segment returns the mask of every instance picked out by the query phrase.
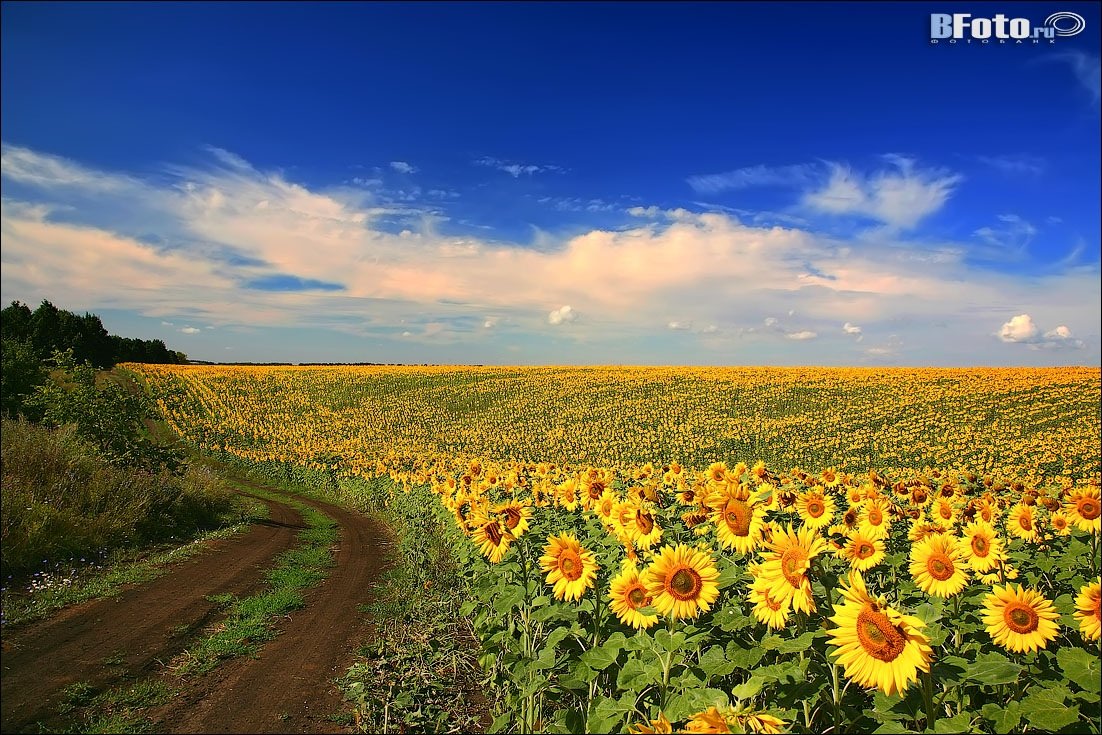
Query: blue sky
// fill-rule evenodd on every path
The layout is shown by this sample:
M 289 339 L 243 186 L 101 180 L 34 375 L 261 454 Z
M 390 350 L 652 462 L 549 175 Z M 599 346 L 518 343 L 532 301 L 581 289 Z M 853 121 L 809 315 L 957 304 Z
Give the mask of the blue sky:
M 4 4 L 0 10 L 3 165 L 2 298 L 97 312 L 114 333 L 159 338 L 197 359 L 475 363 L 1098 365 L 1100 358 L 1099 5 L 1082 3 L 388 4 Z M 1056 10 L 1080 14 L 1086 30 L 1051 44 L 930 44 L 930 13 L 1006 14 L 1040 24 Z

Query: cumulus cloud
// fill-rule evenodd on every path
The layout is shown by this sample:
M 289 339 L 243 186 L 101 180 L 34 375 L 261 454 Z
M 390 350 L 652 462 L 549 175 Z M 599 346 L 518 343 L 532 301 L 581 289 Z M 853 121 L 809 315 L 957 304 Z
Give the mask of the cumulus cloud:
M 802 330 L 800 331 L 786 333 L 786 338 L 793 340 L 808 340 L 816 338 L 818 336 L 816 332 L 808 330 Z
M 411 174 L 417 171 L 416 167 L 407 162 L 401 161 L 391 161 L 389 165 L 396 172 L 404 174 Z
M 567 324 L 576 321 L 578 314 L 570 305 L 565 305 L 557 309 L 551 311 L 548 315 L 548 323 L 554 325 Z
M 635 206 L 627 209 L 626 212 L 633 217 L 648 218 L 656 218 L 661 212 L 660 208 L 654 205 L 647 207 Z
M 849 214 L 862 216 L 876 220 L 895 228 L 910 229 L 927 216 L 941 209 L 963 177 L 939 169 L 917 169 L 912 159 L 896 156 L 886 156 L 892 167 L 866 175 L 840 164 L 832 164 L 830 177 L 825 186 L 809 192 L 804 196 L 803 204 L 814 210 L 835 215 Z
M 667 328 L 671 330 L 677 331 L 681 331 L 690 330 L 692 326 L 691 323 L 684 322 L 675 320 L 672 320 L 667 323 Z
M 1083 342 L 1073 337 L 1071 330 L 1065 324 L 1044 332 L 1036 324 L 1029 314 L 1019 314 L 1003 324 L 997 335 L 1003 342 L 1025 344 L 1034 349 L 1061 347 L 1080 349 L 1085 346 Z
M 847 321 L 843 326 L 843 330 L 846 334 L 855 335 L 861 335 L 862 331 L 861 327 L 852 324 Z
M 200 332 L 200 328 L 190 326 L 186 326 L 178 330 L 182 333 L 187 334 L 196 334 Z

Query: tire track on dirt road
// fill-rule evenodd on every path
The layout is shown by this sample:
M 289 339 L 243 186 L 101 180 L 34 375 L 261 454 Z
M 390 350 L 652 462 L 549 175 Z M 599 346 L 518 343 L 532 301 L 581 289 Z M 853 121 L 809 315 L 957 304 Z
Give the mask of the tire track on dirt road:
M 306 594 L 306 607 L 291 614 L 287 623 L 279 625 L 280 634 L 264 645 L 255 659 L 243 657 L 223 663 L 211 673 L 186 685 L 182 694 L 168 704 L 147 712 L 159 731 L 179 733 L 267 733 L 344 732 L 350 729 L 330 717 L 350 707 L 333 682 L 353 663 L 358 646 L 371 632 L 371 622 L 358 607 L 371 600 L 371 589 L 386 565 L 384 557 L 388 544 L 386 528 L 367 516 L 330 504 L 295 495 L 298 500 L 333 518 L 340 525 L 340 539 L 335 550 L 335 565 L 327 579 Z
M 305 527 L 299 512 L 282 503 L 269 501 L 270 519 L 259 523 L 243 535 L 213 542 L 210 550 L 175 565 L 168 574 L 108 598 L 99 599 L 68 608 L 46 620 L 4 631 L 0 704 L 0 729 L 6 733 L 36 728 L 38 722 L 54 723 L 63 687 L 85 681 L 98 689 L 138 674 L 151 673 L 157 661 L 165 662 L 181 650 L 188 639 L 187 633 L 216 619 L 221 609 L 206 596 L 230 593 L 240 596 L 249 594 L 262 584 L 264 572 L 278 554 L 295 545 L 298 531 Z

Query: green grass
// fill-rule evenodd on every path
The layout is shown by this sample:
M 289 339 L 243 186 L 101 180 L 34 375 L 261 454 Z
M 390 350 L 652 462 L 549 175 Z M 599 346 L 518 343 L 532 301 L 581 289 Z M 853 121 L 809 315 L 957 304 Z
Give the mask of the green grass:
M 51 429 L 21 421 L 2 420 L 0 428 L 0 466 L 2 470 L 2 493 L 0 497 L 0 520 L 4 549 L 1 565 L 6 588 L 33 582 L 36 576 L 54 574 L 81 559 L 100 559 L 113 551 L 147 547 L 172 539 L 188 539 L 204 531 L 223 526 L 240 516 L 240 502 L 216 473 L 200 464 L 191 464 L 181 475 L 110 464 L 95 448 L 81 440 L 72 428 Z
M 107 560 L 104 568 L 87 569 L 75 578 L 65 577 L 64 582 L 51 584 L 49 580 L 28 591 L 5 589 L 3 593 L 3 626 L 7 626 L 27 623 L 43 618 L 64 607 L 93 599 L 115 596 L 127 586 L 151 581 L 171 571 L 171 565 L 205 551 L 212 540 L 228 538 L 247 530 L 254 522 L 268 518 L 268 507 L 260 501 L 245 497 L 243 508 L 239 512 L 240 521 L 231 526 L 202 533 L 183 545 L 118 552 Z

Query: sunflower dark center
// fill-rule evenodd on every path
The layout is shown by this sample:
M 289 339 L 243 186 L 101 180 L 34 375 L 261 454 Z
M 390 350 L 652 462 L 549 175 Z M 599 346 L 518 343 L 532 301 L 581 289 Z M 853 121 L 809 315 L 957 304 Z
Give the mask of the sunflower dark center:
M 654 521 L 650 513 L 641 510 L 636 513 L 636 523 L 640 531 L 644 535 L 648 534 L 654 529 Z
M 858 543 L 855 550 L 855 554 L 858 559 L 867 559 L 875 554 L 875 546 L 867 541 L 863 541 Z
M 580 558 L 577 553 L 569 549 L 565 549 L 560 554 L 558 562 L 558 567 L 563 577 L 570 581 L 574 581 L 581 577 L 582 573 L 582 563 Z
M 702 589 L 702 579 L 698 572 L 690 567 L 680 567 L 673 575 L 668 578 L 667 591 L 675 598 L 682 601 L 695 600 Z
M 748 536 L 751 524 L 751 515 L 748 508 L 742 501 L 736 500 L 730 500 L 727 505 L 724 515 L 724 519 L 731 532 L 738 536 Z
M 947 580 L 953 576 L 955 569 L 952 560 L 944 554 L 940 553 L 935 553 L 927 560 L 927 569 L 930 575 L 939 581 L 943 581 Z
M 798 586 L 807 562 L 808 558 L 806 551 L 801 547 L 787 549 L 782 556 L 781 563 L 782 570 L 788 582 L 794 587 Z
M 512 507 L 508 507 L 505 511 L 505 520 L 506 526 L 510 529 L 516 528 L 522 517 L 521 511 L 519 509 Z
M 1030 606 L 1021 602 L 1016 601 L 1008 604 L 1004 612 L 1004 620 L 1008 628 L 1017 634 L 1027 634 L 1036 630 L 1039 623 L 1039 618 L 1035 610 Z
M 857 623 L 857 636 L 862 647 L 867 654 L 878 660 L 889 663 L 895 660 L 904 650 L 906 643 L 906 639 L 899 629 L 891 623 L 890 619 L 883 613 L 867 607 L 858 614 Z
M 825 506 L 823 502 L 817 499 L 808 500 L 807 507 L 808 516 L 809 515 L 814 518 L 820 517 L 825 512 Z
M 629 606 L 633 609 L 637 609 L 645 606 L 650 603 L 650 599 L 642 585 L 636 585 L 630 589 L 626 596 Z
M 1090 498 L 1081 498 L 1078 503 L 1078 512 L 1085 520 L 1093 520 L 1099 517 L 1101 509 L 1099 503 Z
M 982 536 L 977 535 L 972 537 L 971 546 L 973 553 L 977 556 L 982 557 L 986 557 L 990 550 L 990 545 L 987 539 Z

